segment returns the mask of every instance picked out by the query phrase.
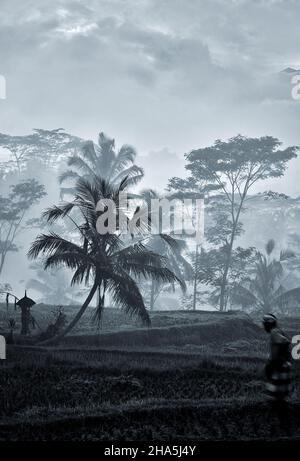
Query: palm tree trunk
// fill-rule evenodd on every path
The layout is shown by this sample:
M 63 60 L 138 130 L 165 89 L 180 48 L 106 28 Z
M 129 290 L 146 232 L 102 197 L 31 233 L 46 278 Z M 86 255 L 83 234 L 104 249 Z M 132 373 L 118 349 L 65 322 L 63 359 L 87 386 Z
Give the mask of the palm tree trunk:
M 62 333 L 55 337 L 45 341 L 42 341 L 41 344 L 49 344 L 53 341 L 61 338 L 68 334 L 75 326 L 81 318 L 84 313 L 92 300 L 97 290 L 98 286 L 98 282 L 95 282 L 89 294 L 84 303 L 74 318 Z
M 81 318 L 87 308 L 92 300 L 97 290 L 98 285 L 99 284 L 95 282 L 86 300 L 77 314 L 71 322 L 67 327 L 62 333 L 61 336 L 64 336 L 68 334 L 75 326 Z

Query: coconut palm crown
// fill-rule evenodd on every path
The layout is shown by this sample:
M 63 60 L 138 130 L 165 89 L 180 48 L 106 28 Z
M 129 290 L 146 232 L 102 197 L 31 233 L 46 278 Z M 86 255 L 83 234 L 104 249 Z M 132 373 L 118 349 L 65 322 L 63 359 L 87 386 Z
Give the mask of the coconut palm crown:
M 144 174 L 143 169 L 134 164 L 136 153 L 135 149 L 129 145 L 124 145 L 116 153 L 115 146 L 115 140 L 111 139 L 101 132 L 98 138 L 98 145 L 91 141 L 86 142 L 80 151 L 70 156 L 67 163 L 71 169 L 62 173 L 58 178 L 61 184 L 68 180 L 78 180 L 79 178 L 92 179 L 96 177 L 103 178 L 108 182 L 115 185 L 119 185 L 126 177 L 127 186 L 134 186 L 143 178 Z M 73 188 L 63 188 L 63 192 L 73 192 Z

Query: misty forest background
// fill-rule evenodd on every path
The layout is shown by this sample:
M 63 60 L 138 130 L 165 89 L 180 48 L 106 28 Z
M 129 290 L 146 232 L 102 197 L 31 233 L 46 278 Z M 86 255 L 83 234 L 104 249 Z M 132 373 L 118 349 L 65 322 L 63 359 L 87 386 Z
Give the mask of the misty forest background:
M 217 140 L 212 146 L 197 148 L 184 155 L 186 174 L 181 177 L 170 177 L 163 192 L 142 188 L 142 181 L 147 172 L 140 167 L 135 149 L 129 145 L 120 145 L 102 132 L 96 142 L 85 140 L 59 130 L 36 130 L 28 136 L 0 135 L 3 156 L 1 161 L 0 252 L 1 289 L 0 330 L 7 340 L 7 360 L 0 360 L 0 440 L 80 440 L 127 441 L 246 440 L 299 438 L 299 386 L 300 372 L 295 361 L 291 393 L 292 411 L 282 416 L 265 401 L 263 371 L 268 353 L 268 342 L 261 325 L 262 313 L 272 311 L 279 316 L 281 325 L 289 337 L 299 334 L 300 274 L 299 217 L 300 199 L 271 191 L 256 193 L 256 187 L 283 177 L 299 151 L 296 146 L 284 146 L 274 137 L 249 138 L 238 135 L 226 141 Z M 147 233 L 153 222 L 147 206 L 153 198 L 165 197 L 181 203 L 183 199 L 205 199 L 205 241 L 196 246 L 195 236 L 165 233 L 162 213 L 155 234 Z M 118 216 L 125 211 L 120 205 L 115 210 L 117 227 L 115 234 L 99 235 L 96 227 L 97 219 L 105 216 L 106 210 L 96 211 L 96 204 L 108 198 L 118 203 L 118 196 L 125 190 L 132 205 L 126 213 L 130 233 L 124 231 Z M 17 305 L 26 288 L 28 296 L 38 302 L 29 309 Z M 130 226 L 140 214 L 146 218 L 136 230 Z M 189 206 L 187 213 L 195 219 L 194 209 Z
M 69 440 L 175 442 L 184 443 L 203 440 L 300 440 L 300 361 L 293 361 L 291 390 L 286 412 L 280 412 L 266 401 L 264 368 L 269 354 L 269 341 L 261 322 L 264 311 L 277 314 L 280 327 L 289 338 L 300 334 L 300 260 L 299 101 L 295 99 L 294 79 L 299 77 L 299 2 L 275 0 L 256 1 L 194 0 L 39 1 L 1 0 L 0 31 L 1 73 L 6 81 L 6 99 L 0 100 L 0 335 L 6 338 L 6 360 L 0 360 L 0 440 Z M 146 208 L 151 200 L 164 197 L 181 204 L 184 199 L 205 199 L 205 239 L 200 246 L 191 235 L 170 233 L 163 225 L 163 218 L 174 220 L 173 212 L 163 216 L 150 236 L 148 231 L 153 222 Z M 126 216 L 131 232 L 126 234 L 119 218 L 123 206 L 116 209 L 117 232 L 103 236 L 97 232 L 96 223 L 106 212 L 96 210 L 96 204 L 104 199 L 117 200 L 120 192 L 127 192 L 130 206 Z M 146 218 L 135 232 L 131 226 L 141 214 Z M 195 209 L 188 207 L 185 212 L 195 221 Z
M 300 236 L 299 231 L 300 199 L 271 191 L 255 194 L 253 190 L 257 183 L 284 176 L 290 160 L 297 157 L 297 146 L 282 147 L 280 141 L 272 137 L 249 138 L 239 135 L 226 141 L 217 140 L 212 146 L 196 149 L 185 155 L 186 174 L 183 178 L 171 177 L 165 187 L 164 197 L 174 200 L 205 198 L 205 242 L 200 247 L 190 235 L 166 234 L 163 228 L 157 229 L 156 235 L 146 236 L 144 228 L 140 233 L 128 237 L 120 227 L 117 231 L 114 239 L 97 234 L 95 224 L 100 214 L 94 210 L 99 199 L 116 198 L 121 191 L 125 191 L 140 203 L 128 218 L 128 222 L 154 198 L 161 198 L 162 194 L 152 189 L 141 189 L 140 184 L 146 172 L 136 164 L 136 149 L 128 145 L 118 146 L 114 139 L 100 132 L 97 142 L 88 141 L 67 133 L 63 129 L 51 130 L 36 129 L 27 136 L 0 135 L 0 146 L 5 154 L 0 163 L 1 184 L 0 231 L 0 288 L 5 313 L 3 319 L 12 330 L 18 317 L 15 304 L 26 288 L 31 298 L 43 305 L 47 318 L 43 330 L 54 324 L 66 334 L 76 326 L 87 309 L 93 309 L 89 325 L 91 329 L 100 327 L 104 307 L 119 307 L 145 324 L 150 324 L 149 310 L 242 310 L 249 313 L 276 312 L 283 315 L 297 314 L 300 305 Z

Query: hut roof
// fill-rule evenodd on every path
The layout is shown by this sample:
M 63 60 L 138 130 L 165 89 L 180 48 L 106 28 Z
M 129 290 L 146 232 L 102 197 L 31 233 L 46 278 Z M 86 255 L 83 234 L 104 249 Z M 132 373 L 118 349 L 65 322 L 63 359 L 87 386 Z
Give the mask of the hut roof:
M 22 308 L 24 307 L 28 307 L 29 308 L 36 304 L 31 298 L 27 297 L 27 294 L 25 290 L 25 296 L 15 304 Z

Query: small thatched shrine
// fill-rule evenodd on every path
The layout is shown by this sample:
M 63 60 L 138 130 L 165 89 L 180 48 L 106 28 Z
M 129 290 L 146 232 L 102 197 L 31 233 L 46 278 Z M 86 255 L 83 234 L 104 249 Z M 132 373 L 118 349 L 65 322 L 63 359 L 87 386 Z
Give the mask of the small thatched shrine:
M 22 335 L 27 335 L 31 332 L 30 331 L 29 327 L 31 318 L 30 310 L 32 306 L 36 304 L 31 298 L 27 297 L 27 294 L 25 290 L 25 296 L 16 303 L 16 305 L 20 307 L 21 311 L 21 321 L 22 325 L 21 332 Z

